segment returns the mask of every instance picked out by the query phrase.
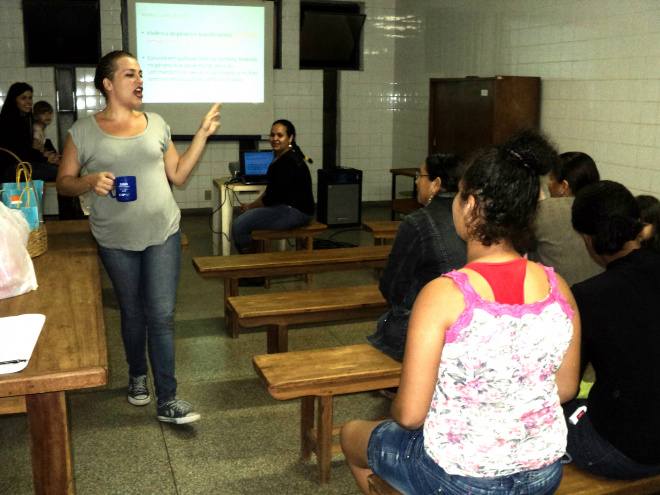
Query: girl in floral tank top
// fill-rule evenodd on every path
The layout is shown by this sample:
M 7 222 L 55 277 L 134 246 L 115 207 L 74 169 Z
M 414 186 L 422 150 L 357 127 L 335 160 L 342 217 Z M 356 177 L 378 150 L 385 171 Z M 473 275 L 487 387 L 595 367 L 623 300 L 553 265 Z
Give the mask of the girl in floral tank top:
M 341 440 L 347 462 L 362 492 L 368 493 L 367 478 L 373 471 L 404 494 L 440 492 L 450 494 L 481 493 L 545 495 L 555 492 L 562 478 L 560 459 L 565 450 L 566 428 L 560 404 L 576 396 L 579 382 L 579 318 L 573 297 L 565 281 L 550 268 L 527 261 L 518 254 L 528 249 L 540 189 L 538 175 L 544 175 L 558 157 L 551 145 L 538 132 L 527 130 L 513 136 L 503 146 L 479 152 L 472 160 L 463 177 L 452 209 L 457 232 L 467 243 L 468 266 L 427 283 L 418 296 L 411 314 L 399 391 L 392 405 L 392 420 L 380 423 L 353 420 L 342 429 Z

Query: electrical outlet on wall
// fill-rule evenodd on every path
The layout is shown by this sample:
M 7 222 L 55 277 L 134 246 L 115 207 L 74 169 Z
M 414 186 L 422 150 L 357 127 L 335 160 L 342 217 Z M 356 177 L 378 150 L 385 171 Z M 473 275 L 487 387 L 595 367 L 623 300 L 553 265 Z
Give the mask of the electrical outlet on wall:
M 204 196 L 205 200 L 210 200 L 212 199 L 211 194 L 211 190 L 205 190 L 205 192 Z

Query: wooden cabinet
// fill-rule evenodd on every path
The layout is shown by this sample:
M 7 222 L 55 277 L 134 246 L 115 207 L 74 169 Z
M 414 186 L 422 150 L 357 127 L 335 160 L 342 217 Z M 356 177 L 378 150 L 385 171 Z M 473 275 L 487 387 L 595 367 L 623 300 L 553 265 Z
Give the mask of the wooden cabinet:
M 541 80 L 537 77 L 496 76 L 488 78 L 470 77 L 462 79 L 430 79 L 429 153 L 444 152 L 454 152 L 466 157 L 477 149 L 504 142 L 513 132 L 522 127 L 539 125 Z

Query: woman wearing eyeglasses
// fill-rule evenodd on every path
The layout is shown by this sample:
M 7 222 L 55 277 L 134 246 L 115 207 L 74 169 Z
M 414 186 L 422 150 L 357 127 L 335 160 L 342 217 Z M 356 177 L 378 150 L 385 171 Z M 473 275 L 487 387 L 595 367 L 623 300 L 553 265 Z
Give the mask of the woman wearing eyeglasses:
M 378 320 L 376 333 L 367 337 L 367 341 L 376 348 L 397 360 L 402 360 L 410 312 L 418 293 L 430 281 L 449 271 L 463 267 L 466 263 L 466 243 L 457 235 L 452 218 L 452 203 L 458 189 L 462 157 L 452 153 L 437 153 L 427 157 L 416 177 L 417 200 L 423 207 L 403 219 L 397 231 L 389 257 L 382 273 L 379 288 L 391 309 Z

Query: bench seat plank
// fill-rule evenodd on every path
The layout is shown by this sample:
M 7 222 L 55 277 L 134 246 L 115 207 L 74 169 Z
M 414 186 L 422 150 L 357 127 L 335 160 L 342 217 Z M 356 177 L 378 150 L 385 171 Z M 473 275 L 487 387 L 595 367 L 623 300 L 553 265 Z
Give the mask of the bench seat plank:
M 363 222 L 362 226 L 366 231 L 371 232 L 374 237 L 375 243 L 377 245 L 382 245 L 386 239 L 394 239 L 401 223 L 401 221 L 373 221 L 371 222 Z
M 326 314 L 334 315 L 338 311 L 344 311 L 344 316 L 339 319 L 350 319 L 349 313 L 359 317 L 372 314 L 381 315 L 388 306 L 377 285 L 362 286 L 279 293 L 272 293 L 232 297 L 228 300 L 231 307 L 236 313 L 241 326 L 252 327 L 270 324 L 290 324 L 323 321 L 329 321 L 335 318 Z
M 623 480 L 615 480 L 593 475 L 581 470 L 573 464 L 564 466 L 564 476 L 560 485 L 554 495 L 650 495 L 660 493 L 660 476 L 633 481 Z
M 364 246 L 349 248 L 329 249 L 306 251 L 289 251 L 270 253 L 261 253 L 241 255 L 198 257 L 192 259 L 193 266 L 202 278 L 224 278 L 224 292 L 225 328 L 234 339 L 239 336 L 239 327 L 234 314 L 228 303 L 228 299 L 239 295 L 239 278 L 264 277 L 348 270 L 367 268 L 381 268 L 385 265 L 392 246 L 386 246 Z
M 194 257 L 192 261 L 197 273 L 204 278 L 226 278 L 231 279 L 285 275 L 294 275 L 311 272 L 350 270 L 362 268 L 374 268 L 383 267 L 391 250 L 391 246 L 361 246 L 350 248 L 327 249 L 307 251 L 292 251 L 224 256 Z
M 313 220 L 307 225 L 285 230 L 256 230 L 251 233 L 254 240 L 274 240 L 295 238 L 302 237 L 315 237 L 324 233 L 327 229 L 327 225 L 318 222 Z
M 389 307 L 376 285 L 343 288 L 321 289 L 317 290 L 229 297 L 228 302 L 231 309 L 236 315 L 239 326 L 246 327 L 268 326 L 268 353 L 288 351 L 288 327 L 293 324 L 300 324 L 375 317 L 382 315 Z
M 258 250 L 261 253 L 270 252 L 270 240 L 276 240 L 295 239 L 295 251 L 306 250 L 311 251 L 314 245 L 314 238 L 323 234 L 328 229 L 326 225 L 313 220 L 307 225 L 285 230 L 258 230 L 252 231 L 251 236 L 260 246 Z M 308 272 L 306 275 L 306 280 L 308 284 L 312 282 L 312 274 Z M 270 288 L 270 278 L 265 278 L 265 287 Z
M 328 396 L 373 390 L 398 386 L 401 370 L 401 363 L 380 352 L 368 344 L 361 344 L 327 349 L 320 349 L 254 356 L 253 363 L 256 372 L 268 389 L 270 395 L 279 400 L 283 400 L 308 396 Z

